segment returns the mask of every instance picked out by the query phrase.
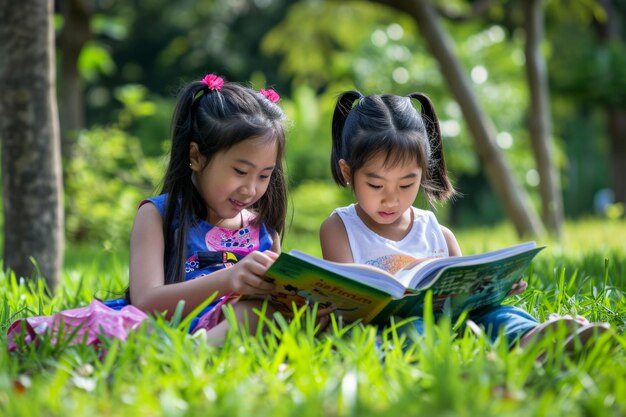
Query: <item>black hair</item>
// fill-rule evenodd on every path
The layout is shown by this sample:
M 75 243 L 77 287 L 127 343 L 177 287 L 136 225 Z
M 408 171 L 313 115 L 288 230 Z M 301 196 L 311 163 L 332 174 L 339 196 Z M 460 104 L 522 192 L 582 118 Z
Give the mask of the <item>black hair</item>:
M 368 161 L 380 155 L 385 155 L 384 164 L 390 166 L 410 161 L 417 161 L 418 166 L 423 169 L 421 184 L 428 201 L 431 205 L 436 201 L 444 202 L 456 194 L 447 174 L 443 151 L 443 144 L 438 119 L 430 99 L 422 93 L 412 93 L 407 96 L 400 96 L 387 94 L 364 96 L 359 91 L 346 91 L 339 96 L 335 108 L 332 121 L 332 134 L 331 169 L 333 178 L 338 185 L 345 187 L 347 183 L 340 170 L 339 160 L 345 160 L 351 171 L 351 176 Z M 421 104 L 421 113 L 413 105 L 413 98 Z
M 254 223 L 263 223 L 281 238 L 284 232 L 287 206 L 287 192 L 282 160 L 284 152 L 285 138 L 283 124 L 284 114 L 280 107 L 262 94 L 250 88 L 226 81 L 220 89 L 210 89 L 203 81 L 194 81 L 180 91 L 172 120 L 170 157 L 161 192 L 168 194 L 163 223 L 163 230 L 165 241 L 164 263 L 166 284 L 184 281 L 185 274 L 186 242 L 189 227 L 207 215 L 205 203 L 192 181 L 192 171 L 190 167 L 190 143 L 196 143 L 201 154 L 209 161 L 219 152 L 226 151 L 234 145 L 250 139 L 276 141 L 278 148 L 276 164 L 266 192 L 251 208 L 257 214 Z

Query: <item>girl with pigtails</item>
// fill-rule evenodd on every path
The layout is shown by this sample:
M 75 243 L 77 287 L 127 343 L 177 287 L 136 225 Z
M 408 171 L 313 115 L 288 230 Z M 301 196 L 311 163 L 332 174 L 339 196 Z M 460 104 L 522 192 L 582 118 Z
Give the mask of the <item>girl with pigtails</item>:
M 199 306 L 211 302 L 204 310 L 191 321 L 190 333 L 204 334 L 210 344 L 222 344 L 231 324 L 224 316 L 223 306 L 231 305 L 239 327 L 255 332 L 262 312 L 270 317 L 275 311 L 263 301 L 275 286 L 264 279 L 264 274 L 278 256 L 287 210 L 286 184 L 283 169 L 285 138 L 283 126 L 284 114 L 278 105 L 279 95 L 272 89 L 255 90 L 235 83 L 226 82 L 216 74 L 208 74 L 200 80 L 189 83 L 180 91 L 172 121 L 170 158 L 160 194 L 140 202 L 131 234 L 130 248 L 129 287 L 126 297 L 102 302 L 95 300 L 88 306 L 51 315 L 15 321 L 8 333 L 10 350 L 18 347 L 14 340 L 21 337 L 26 343 L 36 340 L 40 331 L 79 329 L 77 341 L 85 340 L 98 345 L 101 336 L 123 338 L 151 313 L 173 315 L 180 302 L 184 302 L 183 315 L 188 315 Z M 328 310 L 319 310 L 320 324 L 328 323 Z
M 414 93 L 404 96 L 383 94 L 364 96 L 359 91 L 347 91 L 340 95 L 336 103 L 332 123 L 331 169 L 334 180 L 340 187 L 351 187 L 357 203 L 336 209 L 321 225 L 320 238 L 323 257 L 333 262 L 369 264 L 393 273 L 420 259 L 461 255 L 461 249 L 453 233 L 438 222 L 433 212 L 412 207 L 421 188 L 428 203 L 445 202 L 456 194 L 447 173 L 438 118 L 430 99 L 422 93 Z M 607 329 L 605 324 L 590 323 L 582 317 L 553 317 L 542 324 L 522 309 L 506 304 L 470 313 L 470 319 L 484 330 L 493 341 L 500 335 L 512 346 L 517 343 L 524 346 L 532 340 L 552 333 L 555 328 L 562 327 L 567 333 L 565 348 Z M 417 317 L 409 327 L 423 334 L 423 321 Z M 518 293 L 526 289 L 527 283 L 521 280 L 510 293 Z

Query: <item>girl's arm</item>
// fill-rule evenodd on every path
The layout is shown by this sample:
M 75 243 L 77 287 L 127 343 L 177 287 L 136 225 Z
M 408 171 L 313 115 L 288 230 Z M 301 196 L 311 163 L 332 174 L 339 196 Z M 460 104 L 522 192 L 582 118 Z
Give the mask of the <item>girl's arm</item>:
M 456 238 L 450 229 L 444 226 L 439 225 L 443 234 L 448 248 L 449 256 L 461 256 L 462 254 L 460 247 Z
M 220 270 L 213 273 L 180 283 L 165 285 L 164 262 L 164 237 L 162 231 L 162 219 L 156 207 L 152 204 L 145 204 L 139 207 L 131 235 L 129 278 L 130 282 L 130 295 L 132 304 L 142 310 L 150 312 L 167 312 L 170 316 L 175 310 L 179 300 L 185 300 L 184 315 L 217 292 L 217 298 L 230 293 L 245 294 L 268 294 L 275 286 L 263 280 L 263 275 L 278 255 L 270 251 L 262 252 L 252 252 L 232 267 Z
M 334 213 L 324 221 L 320 228 L 320 241 L 323 258 L 331 261 L 345 263 L 350 263 L 354 262 L 346 230 L 342 220 L 341 219 L 338 214 Z
M 273 241 L 273 243 L 271 249 L 270 248 L 271 251 L 277 253 L 275 254 L 280 254 L 281 250 L 281 244 L 280 237 L 277 233 L 273 233 L 272 237 Z

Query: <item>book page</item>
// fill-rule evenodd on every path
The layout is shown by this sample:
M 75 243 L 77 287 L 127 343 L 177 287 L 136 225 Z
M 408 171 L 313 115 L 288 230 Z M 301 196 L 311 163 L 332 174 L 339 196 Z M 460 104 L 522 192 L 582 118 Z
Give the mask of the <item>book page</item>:
M 447 309 L 455 316 L 466 310 L 472 311 L 483 307 L 497 305 L 507 297 L 512 285 L 522 279 L 534 257 L 544 247 L 536 247 L 531 249 L 525 249 L 513 255 L 504 256 L 501 252 L 496 256 L 487 257 L 487 261 L 479 261 L 475 259 L 465 262 L 461 262 L 443 267 L 430 274 L 422 283 L 422 288 L 414 294 L 407 295 L 401 299 L 392 301 L 377 317 L 378 321 L 384 321 L 390 315 L 397 315 L 402 317 L 419 316 L 423 314 L 425 290 L 432 290 L 433 294 L 432 305 L 433 311 L 437 314 Z
M 536 243 L 531 241 L 508 247 L 488 252 L 470 255 L 462 256 L 438 258 L 428 258 L 420 262 L 411 264 L 400 271 L 396 275 L 399 281 L 408 288 L 420 289 L 429 286 L 435 278 L 438 272 L 446 267 L 454 265 L 478 265 L 518 255 L 532 250 L 536 248 Z

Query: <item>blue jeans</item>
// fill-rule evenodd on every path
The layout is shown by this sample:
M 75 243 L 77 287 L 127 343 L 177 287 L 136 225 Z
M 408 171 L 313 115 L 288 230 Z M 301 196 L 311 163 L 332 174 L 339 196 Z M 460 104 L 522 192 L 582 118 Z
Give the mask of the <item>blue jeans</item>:
M 468 318 L 484 329 L 487 336 L 493 342 L 500 336 L 504 336 L 509 346 L 510 346 L 524 334 L 538 325 L 538 321 L 524 310 L 510 305 L 502 305 L 494 307 L 487 308 L 471 313 Z M 397 330 L 400 333 L 411 333 L 415 331 L 420 335 L 424 334 L 424 324 L 422 318 L 417 318 L 410 323 Z

